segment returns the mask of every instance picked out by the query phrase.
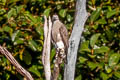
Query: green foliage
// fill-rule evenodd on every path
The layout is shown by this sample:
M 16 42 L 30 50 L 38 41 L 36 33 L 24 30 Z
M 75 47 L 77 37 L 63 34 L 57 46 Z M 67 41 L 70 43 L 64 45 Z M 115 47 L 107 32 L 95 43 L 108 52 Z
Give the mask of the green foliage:
M 40 77 L 41 75 L 39 71 L 38 72 L 38 68 L 37 65 L 31 65 L 33 66 L 29 68 L 29 71 L 35 74 L 36 74 L 36 76 Z
M 68 10 L 62 9 L 59 11 L 59 14 L 63 19 L 66 15 L 66 11 Z
M 78 77 L 77 76 L 75 80 L 82 80 L 82 76 L 80 74 Z
M 109 51 L 109 48 L 105 46 L 101 46 L 100 48 L 96 49 L 94 49 L 94 52 L 97 53 L 104 53 Z
M 120 35 L 119 37 L 120 31 L 120 27 L 119 29 L 120 23 L 119 19 L 120 17 L 120 7 L 118 7 L 118 1 L 114 1 L 110 0 L 106 1 L 107 0 L 90 0 L 92 1 L 88 1 L 89 8 L 88 10 L 91 14 L 86 23 L 84 33 L 83 32 L 84 39 L 81 44 L 78 56 L 78 60 L 76 68 L 76 79 L 80 76 L 82 76 L 82 79 L 85 80 L 116 80 L 120 78 L 120 57 Z
M 99 33 L 95 34 L 90 38 L 90 46 L 93 48 L 100 35 Z
M 31 73 L 35 80 L 45 80 L 44 74 L 44 70 L 42 64 L 41 58 L 42 54 L 43 42 L 43 24 L 44 22 L 43 15 L 50 16 L 52 16 L 56 12 L 59 16 L 61 20 L 66 26 L 70 34 L 71 30 L 72 32 L 72 27 L 74 22 L 75 6 L 75 0 L 70 0 L 72 1 L 66 0 L 13 0 L 1 0 L 0 3 L 0 44 L 6 47 L 13 55 L 21 65 Z M 119 0 L 89 0 L 87 3 L 87 11 L 91 14 L 86 23 L 84 32 L 83 33 L 84 40 L 82 40 L 79 51 L 78 52 L 78 58 L 76 66 L 76 71 L 75 80 L 116 80 L 120 78 L 120 27 L 119 29 L 120 23 L 120 13 Z M 0 55 L 0 79 L 3 80 L 19 80 L 23 79 L 23 78 L 3 55 Z M 52 46 L 51 53 L 51 67 L 53 70 L 53 65 L 55 53 L 55 50 Z M 59 80 L 63 80 L 63 72 L 62 70 L 59 76 Z
M 58 1 L 46 0 L 4 0 L 0 1 L 0 44 L 6 47 L 13 55 L 21 65 L 31 73 L 35 80 L 45 80 L 44 74 L 44 70 L 42 64 L 41 58 L 42 54 L 43 43 L 44 39 L 43 34 L 43 30 L 44 20 L 43 15 L 50 16 L 51 16 L 55 13 L 57 13 L 60 17 L 61 20 L 65 20 L 62 22 L 66 23 L 68 29 L 71 30 L 72 28 L 73 21 L 74 7 L 75 2 L 66 0 L 65 2 L 63 1 Z M 0 55 L 0 69 L 1 67 L 0 74 L 0 79 L 5 80 L 11 80 L 9 79 L 16 80 L 20 80 L 24 78 L 21 76 L 20 75 L 10 63 L 3 55 Z M 51 53 L 51 68 L 53 68 L 53 63 L 55 54 L 55 50 L 56 49 L 52 48 Z M 60 80 L 64 77 L 60 74 L 59 80 Z M 67 11 L 70 9 L 71 9 L 71 11 Z
M 93 11 L 90 18 L 91 22 L 92 22 L 96 21 L 99 17 L 100 16 L 101 8 L 98 7 L 95 11 Z
M 109 59 L 109 66 L 115 66 L 119 61 L 120 55 L 116 53 L 115 53 L 111 55 Z
M 115 9 L 113 10 L 112 10 L 108 12 L 107 13 L 106 17 L 109 18 L 118 13 L 119 12 Z
M 44 14 L 45 15 L 48 17 L 50 13 L 51 9 L 49 8 L 47 9 L 45 9 Z

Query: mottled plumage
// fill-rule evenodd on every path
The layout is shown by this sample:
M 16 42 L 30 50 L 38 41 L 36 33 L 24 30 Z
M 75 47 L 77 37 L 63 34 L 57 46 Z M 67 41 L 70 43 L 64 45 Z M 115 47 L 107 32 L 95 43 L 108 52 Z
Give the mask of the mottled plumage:
M 69 44 L 68 39 L 68 32 L 64 24 L 60 21 L 58 16 L 57 15 L 53 15 L 52 20 L 53 24 L 52 28 L 52 32 L 51 37 L 52 35 L 52 41 L 54 44 L 56 48 L 58 54 L 56 54 L 60 57 L 65 58 L 66 56 L 66 55 L 68 48 L 68 42 Z M 62 60 L 63 60 L 63 59 L 62 58 Z

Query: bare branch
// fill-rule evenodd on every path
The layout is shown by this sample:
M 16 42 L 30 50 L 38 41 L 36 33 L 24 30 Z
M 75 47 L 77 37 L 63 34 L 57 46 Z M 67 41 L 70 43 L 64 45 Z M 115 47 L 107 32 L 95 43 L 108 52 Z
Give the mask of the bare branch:
M 61 57 L 60 59 L 59 55 L 55 61 L 54 66 L 54 70 L 53 71 L 51 80 L 57 80 L 57 79 L 59 75 L 60 69 L 60 65 Z M 55 54 L 60 54 L 58 53 L 57 53 Z M 57 52 L 57 51 L 56 50 L 56 52 Z
M 97 9 L 89 5 L 88 6 L 89 8 L 94 11 Z
M 6 57 L 13 65 L 20 74 L 27 78 L 27 80 L 34 80 L 29 72 L 22 67 L 11 54 L 7 49 L 2 47 L 1 45 L 0 47 L 0 51 L 3 55 L 7 56 Z
M 46 80 L 50 80 L 51 79 L 51 75 L 50 64 L 50 56 L 51 42 L 51 30 L 52 24 L 50 16 L 49 18 L 49 22 L 47 25 L 47 18 L 48 17 L 44 16 L 45 21 L 44 24 L 44 44 L 42 56 L 42 60 L 44 68 Z M 48 27 L 48 25 L 49 25 L 49 26 Z
M 45 21 L 44 24 L 44 43 L 42 56 L 42 62 L 44 66 L 45 62 L 44 63 L 45 59 L 45 52 L 47 48 L 47 37 L 48 31 L 47 22 L 47 18 L 48 17 L 44 16 Z
M 77 53 L 78 49 L 81 36 L 82 33 L 84 29 L 84 25 L 88 17 L 88 13 L 86 11 L 86 0 L 76 0 L 76 9 L 75 20 L 72 33 L 69 40 L 69 47 L 67 57 L 67 62 L 69 63 L 65 64 L 64 76 L 64 80 L 74 80 L 75 70 L 75 66 L 77 57 Z

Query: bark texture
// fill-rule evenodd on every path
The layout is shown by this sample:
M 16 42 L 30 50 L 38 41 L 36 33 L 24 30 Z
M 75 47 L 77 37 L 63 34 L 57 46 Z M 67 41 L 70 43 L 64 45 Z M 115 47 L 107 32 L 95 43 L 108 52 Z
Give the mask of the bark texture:
M 86 10 L 86 0 L 76 0 L 76 6 L 75 19 L 73 28 L 72 33 L 69 40 L 69 47 L 67 57 L 67 64 L 65 64 L 64 76 L 64 80 L 74 80 L 75 70 L 75 66 L 77 57 L 77 53 L 79 46 L 81 35 L 84 29 L 84 26 L 86 21 L 88 17 L 88 14 Z
M 34 80 L 29 72 L 22 67 L 16 60 L 9 51 L 5 48 L 1 46 L 0 47 L 0 52 L 10 61 L 18 72 L 28 80 Z
M 45 78 L 46 78 L 46 80 L 50 80 L 51 79 L 51 69 L 50 69 L 50 50 L 51 50 L 51 27 L 52 27 L 52 22 L 51 22 L 51 18 L 49 17 L 49 20 L 47 21 L 47 17 L 46 16 L 44 16 L 45 22 L 44 22 L 44 46 L 43 45 L 42 62 L 44 67 L 44 71 L 45 71 Z M 47 23 L 48 22 L 48 23 Z

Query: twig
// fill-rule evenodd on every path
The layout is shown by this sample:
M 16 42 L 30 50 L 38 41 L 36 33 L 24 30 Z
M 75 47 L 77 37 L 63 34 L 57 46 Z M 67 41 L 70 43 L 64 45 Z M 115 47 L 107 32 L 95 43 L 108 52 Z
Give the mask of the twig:
M 20 74 L 27 78 L 27 80 L 34 80 L 29 72 L 22 67 L 16 60 L 9 51 L 5 48 L 1 46 L 0 47 L 0 51 L 5 57 L 6 55 L 6 57 L 13 65 Z
M 47 18 L 48 17 L 44 16 L 45 21 L 44 24 L 44 44 L 42 56 L 42 61 L 44 68 L 46 80 L 50 80 L 51 79 L 51 75 L 50 64 L 50 56 L 51 42 L 51 30 L 52 24 L 51 19 L 49 16 L 49 21 L 47 25 Z M 48 25 L 49 25 L 49 26 L 48 27 Z
M 89 8 L 94 11 L 97 9 L 89 5 L 88 6 Z

